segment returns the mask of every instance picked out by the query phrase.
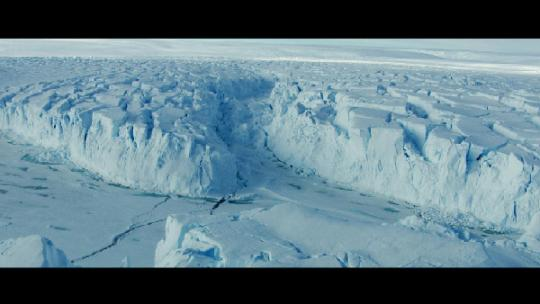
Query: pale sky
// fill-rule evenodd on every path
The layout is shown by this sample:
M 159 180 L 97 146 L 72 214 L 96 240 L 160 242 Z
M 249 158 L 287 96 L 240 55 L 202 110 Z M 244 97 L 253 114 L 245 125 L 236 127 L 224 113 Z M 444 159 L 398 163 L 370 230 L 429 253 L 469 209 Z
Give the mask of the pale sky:
M 467 51 L 498 52 L 537 55 L 540 56 L 540 39 L 252 39 L 250 40 L 240 40 L 243 41 L 262 43 L 277 43 L 294 45 L 295 44 L 305 44 L 330 45 L 334 46 L 341 45 L 368 47 L 415 49 L 462 50 Z
M 540 56 L 540 39 L 190 39 L 74 39 L 0 39 L 0 56 L 70 56 L 129 55 L 153 54 L 162 55 L 178 54 L 184 52 L 203 52 L 227 50 L 231 47 L 238 50 L 247 49 L 264 51 L 258 46 L 264 44 L 278 46 L 284 46 L 293 50 L 295 45 L 300 46 L 312 45 L 321 46 L 329 46 L 338 51 L 340 46 L 366 48 L 412 49 L 429 50 L 458 50 L 478 52 L 512 53 L 510 54 Z

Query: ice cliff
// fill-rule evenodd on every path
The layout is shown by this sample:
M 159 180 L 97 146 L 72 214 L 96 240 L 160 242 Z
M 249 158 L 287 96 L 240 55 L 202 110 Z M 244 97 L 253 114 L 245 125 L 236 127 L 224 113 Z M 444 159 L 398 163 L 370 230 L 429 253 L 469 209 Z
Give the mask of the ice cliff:
M 216 132 L 216 128 L 221 124 L 220 104 L 255 96 L 270 89 L 270 83 L 264 79 L 244 73 L 233 67 L 224 70 L 211 64 L 183 66 L 156 64 L 141 64 L 140 68 L 130 68 L 97 76 L 88 76 L 51 82 L 42 82 L 21 87 L 8 87 L 0 97 L 0 127 L 21 135 L 34 144 L 65 151 L 71 161 L 115 183 L 152 192 L 174 193 L 191 196 L 218 195 L 235 191 L 237 170 L 234 157 Z M 124 64 L 117 69 L 125 68 Z
M 0 128 L 11 131 L 38 145 L 64 151 L 72 162 L 112 182 L 151 192 L 172 193 L 190 196 L 221 196 L 233 193 L 242 186 L 241 169 L 250 167 L 239 159 L 237 146 L 251 146 L 250 156 L 265 157 L 269 151 L 281 161 L 306 174 L 316 174 L 347 186 L 419 205 L 434 206 L 449 212 L 467 213 L 502 227 L 525 228 L 540 209 L 540 179 L 539 174 L 540 127 L 538 90 L 531 78 L 514 79 L 510 76 L 448 73 L 441 71 L 398 70 L 382 71 L 373 66 L 339 64 L 276 62 L 197 62 L 104 60 L 96 62 L 90 74 L 62 80 L 7 87 L 0 91 Z

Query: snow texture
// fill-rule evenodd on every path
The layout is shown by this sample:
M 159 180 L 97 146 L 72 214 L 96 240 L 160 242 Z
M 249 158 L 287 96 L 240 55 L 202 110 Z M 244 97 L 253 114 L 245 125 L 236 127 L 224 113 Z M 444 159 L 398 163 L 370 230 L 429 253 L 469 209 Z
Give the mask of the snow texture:
M 11 239 L 0 241 L 0 267 L 69 267 L 70 263 L 63 251 L 55 247 L 53 243 L 50 240 L 37 235 L 32 235 L 15 239 Z
M 456 265 L 479 266 L 536 264 L 524 252 L 539 252 L 540 184 L 540 103 L 537 79 L 529 75 L 444 69 L 440 67 L 416 66 L 339 61 L 271 59 L 259 60 L 194 60 L 2 58 L 0 76 L 0 130 L 43 150 L 39 153 L 27 153 L 19 159 L 33 166 L 13 168 L 5 163 L 1 170 L 10 178 L 1 182 L 0 193 L 9 199 L 10 204 L 26 204 L 27 190 L 37 191 L 55 183 L 59 176 L 49 172 L 56 179 L 36 186 L 21 186 L 9 180 L 27 180 L 35 167 L 70 163 L 93 182 L 63 173 L 78 182 L 64 190 L 70 195 L 82 189 L 110 203 L 119 194 L 118 209 L 125 208 L 135 192 L 152 199 L 148 206 L 136 200 L 120 226 L 107 225 L 109 240 L 85 243 L 85 250 L 73 248 L 78 263 L 92 263 L 112 256 L 125 267 L 137 263 L 117 248 L 126 237 L 165 224 L 165 234 L 153 229 L 152 236 L 164 237 L 152 253 L 154 265 L 170 267 L 291 266 L 413 266 Z M 169 206 L 173 201 L 211 203 L 203 212 L 190 205 L 181 206 L 183 213 Z M 508 238 L 502 246 L 489 243 L 490 234 L 500 234 Z M 396 206 L 408 206 L 437 212 L 420 215 Z M 366 200 L 353 212 L 350 204 L 361 196 Z M 11 227 L 13 222 L 8 211 L 0 227 Z M 398 255 L 389 254 L 395 249 L 405 253 Z M 117 192 L 109 187 L 128 188 Z M 94 192 L 98 185 L 104 192 Z
M 294 63 L 259 64 L 255 69 L 234 63 L 181 63 L 153 61 L 131 62 L 103 60 L 96 63 L 115 71 L 98 75 L 6 88 L 0 98 L 0 127 L 19 134 L 36 144 L 64 151 L 72 161 L 112 182 L 147 191 L 195 196 L 223 196 L 240 188 L 235 153 L 228 148 L 232 140 L 242 140 L 247 144 L 262 143 L 284 162 L 357 189 L 365 189 L 418 205 L 434 205 L 450 212 L 464 212 L 504 227 L 524 228 L 540 209 L 539 162 L 538 111 L 540 104 L 528 82 L 510 84 L 497 76 L 453 75 L 435 72 L 411 72 L 365 69 L 366 74 L 359 74 L 354 66 Z M 265 107 L 254 109 L 247 104 L 256 99 L 264 99 Z M 271 75 L 262 71 L 268 66 L 274 69 Z M 256 117 L 242 122 L 242 116 Z
M 528 262 L 508 253 L 506 248 L 466 239 L 450 228 L 440 224 L 429 223 L 412 216 L 405 219 L 400 223 L 381 225 L 371 225 L 366 221 L 347 217 L 342 215 L 289 203 L 283 203 L 270 208 L 261 208 L 243 212 L 233 219 L 224 216 L 212 217 L 205 216 L 190 218 L 183 216 L 169 216 L 166 222 L 165 238 L 158 243 L 155 256 L 155 266 L 160 267 L 382 267 L 484 267 L 504 265 L 526 265 Z
M 215 130 L 221 124 L 220 105 L 226 101 L 232 102 L 263 93 L 270 88 L 270 83 L 263 78 L 248 74 L 242 74 L 234 68 L 224 70 L 212 65 L 188 65 L 180 67 L 148 64 L 137 70 L 131 70 L 130 66 L 120 66 L 120 71 L 102 76 L 92 76 L 63 80 L 50 83 L 43 82 L 13 89 L 7 89 L 0 99 L 0 128 L 13 131 L 36 144 L 64 151 L 73 162 L 115 183 L 148 191 L 198 196 L 228 193 L 234 191 L 237 170 L 233 156 Z

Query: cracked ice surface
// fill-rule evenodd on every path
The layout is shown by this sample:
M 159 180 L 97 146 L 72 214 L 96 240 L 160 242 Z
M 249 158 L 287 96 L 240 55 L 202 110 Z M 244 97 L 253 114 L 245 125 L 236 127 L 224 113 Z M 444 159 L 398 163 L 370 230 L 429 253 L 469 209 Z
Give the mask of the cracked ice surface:
M 505 249 L 476 242 L 464 242 L 453 230 L 445 231 L 444 226 L 426 227 L 408 223 L 404 224 L 370 225 L 363 219 L 353 218 L 326 212 L 313 208 L 284 203 L 273 207 L 247 211 L 232 219 L 225 216 L 211 217 L 206 216 L 191 218 L 183 216 L 169 216 L 166 223 L 165 238 L 158 243 L 155 256 L 155 265 L 159 267 L 286 267 L 290 266 L 305 267 L 422 267 L 428 266 L 465 267 L 478 267 L 500 265 L 526 265 L 532 262 L 509 256 Z M 414 229 L 422 229 L 425 233 L 419 233 Z M 442 230 L 448 234 L 441 236 Z
M 196 60 L 109 60 L 16 58 L 3 60 L 2 75 L 16 75 L 0 78 L 0 129 L 10 136 L 2 137 L 0 191 L 0 234 L 3 239 L 38 233 L 54 240 L 76 264 L 84 266 L 114 265 L 177 266 L 474 266 L 537 265 L 538 244 L 540 117 L 540 91 L 533 76 L 448 71 L 362 64 L 285 61 Z M 97 222 L 101 224 L 93 232 L 87 228 Z

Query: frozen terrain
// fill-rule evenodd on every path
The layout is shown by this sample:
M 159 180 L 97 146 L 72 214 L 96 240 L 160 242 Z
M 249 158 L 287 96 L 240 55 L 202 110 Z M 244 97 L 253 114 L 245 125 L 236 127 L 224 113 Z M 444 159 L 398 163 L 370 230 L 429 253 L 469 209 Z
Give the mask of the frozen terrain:
M 0 241 L 0 266 L 11 266 L 238 267 L 311 267 L 538 266 L 540 260 L 540 88 L 533 68 L 516 68 L 516 62 L 478 65 L 478 60 L 445 66 L 451 55 L 411 53 L 412 59 L 394 50 L 387 61 L 282 57 L 239 59 L 164 59 L 0 58 Z M 12 260 L 19 250 L 28 255 L 28 261 Z
M 50 240 L 36 235 L 34 235 L 16 239 L 11 239 L 0 242 L 0 267 L 69 267 L 70 263 L 64 253 L 64 252 L 56 248 Z

